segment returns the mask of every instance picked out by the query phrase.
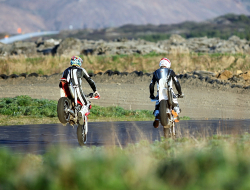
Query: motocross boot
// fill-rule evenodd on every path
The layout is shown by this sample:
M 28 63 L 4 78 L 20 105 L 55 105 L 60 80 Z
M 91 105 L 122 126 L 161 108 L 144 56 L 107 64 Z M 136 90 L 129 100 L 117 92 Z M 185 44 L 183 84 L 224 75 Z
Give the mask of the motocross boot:
M 155 121 L 153 123 L 154 128 L 158 128 L 159 126 L 159 118 L 160 120 L 159 114 L 159 110 L 157 109 L 155 109 L 153 113 L 155 117 Z
M 180 120 L 179 115 L 177 114 L 178 113 L 173 110 L 172 111 L 172 115 L 174 116 L 174 120 L 175 122 L 179 122 Z
M 159 115 L 155 117 L 155 121 L 153 123 L 154 128 L 158 128 L 159 126 L 159 119 L 160 119 Z

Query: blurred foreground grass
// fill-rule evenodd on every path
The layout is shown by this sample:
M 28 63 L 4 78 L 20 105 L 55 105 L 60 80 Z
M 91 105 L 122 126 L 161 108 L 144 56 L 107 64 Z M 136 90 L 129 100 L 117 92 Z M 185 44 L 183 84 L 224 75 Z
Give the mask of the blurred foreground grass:
M 35 124 L 40 124 L 59 123 L 57 116 L 57 101 L 53 100 L 41 99 L 33 99 L 28 96 L 19 96 L 12 98 L 0 98 L 0 126 L 7 125 Z M 90 121 L 149 121 L 154 119 L 152 112 L 154 111 L 144 110 L 126 110 L 118 106 L 104 107 L 93 105 L 91 110 L 91 114 L 89 116 Z M 189 119 L 188 117 L 184 117 L 185 120 Z
M 115 146 L 103 147 L 82 147 L 84 148 L 56 147 L 52 148 L 43 155 L 36 155 L 30 154 L 26 155 L 14 154 L 4 149 L 0 149 L 0 189 L 14 189 L 59 190 L 70 189 L 74 190 L 81 189 L 135 189 L 139 190 L 154 189 L 175 189 L 179 190 L 202 189 L 212 190 L 233 189 L 250 189 L 250 161 L 249 157 L 250 153 L 250 134 L 245 134 L 241 136 L 217 136 L 198 138 L 192 137 L 173 140 L 164 140 L 152 142 L 145 139 L 136 144 L 131 144 L 122 149 Z

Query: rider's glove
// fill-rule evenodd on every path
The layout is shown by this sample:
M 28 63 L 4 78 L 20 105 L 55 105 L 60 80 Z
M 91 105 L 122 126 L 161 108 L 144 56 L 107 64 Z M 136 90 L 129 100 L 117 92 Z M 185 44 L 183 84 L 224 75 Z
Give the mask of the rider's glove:
M 184 94 L 180 93 L 182 94 L 177 94 L 178 99 L 179 98 L 183 98 L 184 96 Z
M 100 96 L 100 95 L 97 90 L 96 92 L 95 90 L 94 95 L 95 96 Z
M 156 98 L 152 93 L 150 96 L 150 99 L 155 99 Z

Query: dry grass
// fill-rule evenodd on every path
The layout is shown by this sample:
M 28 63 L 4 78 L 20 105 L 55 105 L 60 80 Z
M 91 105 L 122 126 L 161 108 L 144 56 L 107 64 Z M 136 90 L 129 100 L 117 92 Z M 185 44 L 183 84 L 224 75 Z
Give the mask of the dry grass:
M 189 71 L 198 70 L 205 70 L 215 72 L 219 72 L 225 69 L 235 72 L 239 70 L 245 71 L 250 70 L 250 56 L 247 54 L 199 54 L 195 53 L 185 54 L 180 54 L 159 54 L 137 55 L 126 55 L 104 56 L 80 56 L 84 59 L 83 66 L 88 72 L 92 72 L 96 73 L 102 71 L 110 70 L 124 72 L 131 72 L 136 70 L 146 72 L 152 72 L 158 68 L 159 60 L 163 57 L 167 57 L 171 60 L 172 64 L 172 68 L 178 73 L 184 73 Z M 46 74 L 47 75 L 64 72 L 62 71 L 69 66 L 70 58 L 61 57 L 57 56 L 54 57 L 50 56 L 28 57 L 22 56 L 14 56 L 0 59 L 0 74 L 4 74 L 11 75 L 9 74 L 34 73 L 32 72 L 38 73 L 42 75 Z

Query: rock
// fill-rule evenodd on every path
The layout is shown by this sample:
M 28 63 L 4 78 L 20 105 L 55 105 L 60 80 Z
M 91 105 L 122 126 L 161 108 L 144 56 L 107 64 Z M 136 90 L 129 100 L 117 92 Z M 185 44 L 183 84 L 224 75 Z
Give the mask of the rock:
M 0 78 L 4 79 L 8 79 L 10 77 L 4 74 L 0 74 Z
M 217 75 L 215 73 L 208 71 L 194 71 L 193 74 L 194 75 L 205 77 L 207 76 L 210 77 L 214 77 Z
M 231 64 L 235 62 L 235 58 L 236 57 L 232 56 L 227 57 L 229 56 L 223 56 L 221 60 L 221 61 L 220 65 L 224 68 L 230 67 Z
M 10 52 L 10 54 L 19 55 L 35 55 L 37 51 L 36 48 L 36 44 L 32 42 L 27 42 L 17 41 L 19 42 L 14 42 L 11 47 Z
M 32 73 L 27 76 L 29 77 L 36 77 L 40 76 L 36 73 Z
M 42 36 L 41 38 L 40 36 L 35 43 L 38 45 L 44 43 L 43 40 Z
M 242 77 L 245 81 L 250 80 L 250 71 L 248 71 L 240 76 L 242 76 Z
M 238 36 L 232 35 L 234 36 L 229 37 L 228 40 L 229 41 L 237 42 L 241 40 Z
M 12 74 L 8 77 L 11 78 L 18 78 L 19 76 L 15 74 Z
M 181 36 L 177 34 L 172 34 L 174 35 L 171 35 L 169 39 L 169 43 L 174 44 L 181 44 L 187 41 L 186 40 L 186 39 Z
M 223 72 L 219 74 L 218 79 L 224 80 L 228 80 L 229 78 L 233 77 L 233 75 L 231 71 L 226 70 L 224 71 Z
M 234 77 L 228 79 L 231 83 L 235 83 L 244 85 L 245 81 L 243 78 L 236 75 L 232 76 Z
M 101 70 L 94 70 L 94 74 L 98 74 L 99 73 L 103 71 Z
M 80 40 L 75 38 L 67 38 L 63 40 L 60 44 L 57 50 L 57 54 L 60 55 L 67 56 L 71 57 L 75 55 L 80 55 L 80 54 L 82 51 L 82 44 Z
M 241 70 L 237 70 L 236 73 L 236 75 L 239 75 L 243 73 Z
M 230 37 L 228 40 L 224 40 L 217 38 L 209 38 L 205 37 L 199 38 L 193 38 L 185 39 L 179 35 L 173 34 L 169 40 L 160 41 L 156 43 L 150 42 L 143 40 L 132 40 L 118 39 L 115 41 L 111 41 L 107 42 L 102 40 L 95 41 L 91 40 L 81 40 L 74 38 L 67 38 L 61 41 L 61 40 L 50 39 L 45 41 L 41 38 L 35 43 L 29 42 L 16 42 L 11 45 L 0 44 L 0 56 L 7 56 L 13 54 L 19 55 L 20 54 L 36 54 L 36 52 L 42 53 L 45 55 L 50 54 L 54 55 L 54 54 L 66 56 L 81 55 L 79 54 L 90 55 L 109 55 L 132 54 L 147 54 L 151 52 L 159 53 L 182 54 L 187 54 L 191 52 L 212 53 L 250 53 L 250 42 L 239 38 L 235 36 Z M 225 56 L 222 67 L 225 68 L 229 67 L 235 60 L 234 56 Z M 237 60 L 237 64 L 241 64 L 241 58 Z
M 107 74 L 109 76 L 113 75 L 113 71 L 112 70 L 108 70 L 103 74 Z
M 27 76 L 27 74 L 26 73 L 22 73 L 18 76 L 21 77 L 22 77 L 26 78 Z
M 236 65 L 241 66 L 244 62 L 245 60 L 242 58 L 238 58 L 236 62 Z

